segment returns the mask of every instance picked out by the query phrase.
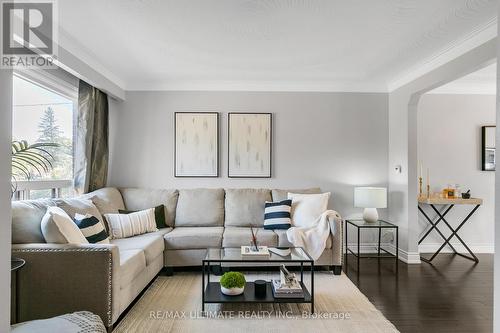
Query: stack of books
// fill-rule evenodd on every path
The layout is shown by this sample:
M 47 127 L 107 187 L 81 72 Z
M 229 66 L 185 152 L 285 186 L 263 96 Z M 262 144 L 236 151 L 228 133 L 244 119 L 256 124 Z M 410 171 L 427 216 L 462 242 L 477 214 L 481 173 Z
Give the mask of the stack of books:
M 244 259 L 266 259 L 270 258 L 270 254 L 269 250 L 267 246 L 259 246 L 256 248 L 253 246 L 241 246 L 241 257 Z
M 301 285 L 296 278 L 295 274 L 289 272 L 283 264 L 280 269 L 280 280 L 271 279 L 273 294 L 275 298 L 304 298 L 304 293 Z
M 273 296 L 276 298 L 304 298 L 304 293 L 302 288 L 298 281 L 294 279 L 294 282 L 286 284 L 282 284 L 280 280 L 271 280 L 272 284 Z

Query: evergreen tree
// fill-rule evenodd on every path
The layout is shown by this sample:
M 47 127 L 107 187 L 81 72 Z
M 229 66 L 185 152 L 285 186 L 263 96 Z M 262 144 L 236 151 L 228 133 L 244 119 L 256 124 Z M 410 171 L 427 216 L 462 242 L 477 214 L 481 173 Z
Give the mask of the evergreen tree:
M 63 132 L 57 122 L 54 111 L 51 107 L 48 107 L 40 119 L 38 127 L 39 136 L 37 141 L 40 142 L 55 143 L 59 145 L 58 147 L 49 147 L 45 149 L 54 156 L 53 168 L 50 173 L 49 177 L 56 179 L 72 179 L 73 173 L 72 140 L 63 136 Z
M 42 116 L 38 126 L 38 130 L 39 134 L 38 142 L 42 142 L 57 143 L 60 141 L 62 135 L 62 131 L 57 123 L 57 119 L 55 117 L 54 110 L 49 106 L 45 111 L 43 116 Z

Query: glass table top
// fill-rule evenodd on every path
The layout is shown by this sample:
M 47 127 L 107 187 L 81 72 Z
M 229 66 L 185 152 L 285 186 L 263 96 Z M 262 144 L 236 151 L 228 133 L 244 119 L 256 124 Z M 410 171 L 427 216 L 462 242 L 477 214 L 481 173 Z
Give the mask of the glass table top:
M 247 256 L 242 256 L 240 247 L 236 247 L 232 248 L 210 248 L 207 250 L 207 254 L 204 261 L 231 262 L 297 262 L 314 261 L 303 248 L 297 247 L 284 248 L 280 247 L 280 248 L 269 247 L 270 256 L 248 258 Z M 287 254 L 286 248 L 289 250 L 289 254 Z M 281 253 L 279 254 L 272 251 L 274 251 Z
M 398 226 L 382 220 L 378 220 L 377 222 L 367 222 L 362 219 L 358 219 L 354 220 L 348 219 L 347 222 L 358 227 L 369 228 L 376 228 L 383 227 L 394 228 Z

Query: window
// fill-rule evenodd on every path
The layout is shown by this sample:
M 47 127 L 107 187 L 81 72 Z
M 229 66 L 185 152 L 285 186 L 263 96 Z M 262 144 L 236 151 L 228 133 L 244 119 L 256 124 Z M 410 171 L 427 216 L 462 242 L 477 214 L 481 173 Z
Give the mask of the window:
M 17 199 L 23 199 L 49 197 L 69 196 L 73 195 L 72 183 L 73 177 L 73 148 L 75 109 L 77 102 L 77 94 L 76 85 L 69 89 L 70 85 L 52 75 L 31 72 L 29 73 L 15 73 L 13 79 L 13 116 L 12 131 L 13 141 L 26 141 L 28 145 L 40 143 L 50 144 L 34 151 L 44 155 L 43 162 L 48 162 L 50 167 L 42 168 L 37 164 L 33 165 L 29 160 L 20 160 L 31 172 L 23 172 L 13 167 L 13 186 Z

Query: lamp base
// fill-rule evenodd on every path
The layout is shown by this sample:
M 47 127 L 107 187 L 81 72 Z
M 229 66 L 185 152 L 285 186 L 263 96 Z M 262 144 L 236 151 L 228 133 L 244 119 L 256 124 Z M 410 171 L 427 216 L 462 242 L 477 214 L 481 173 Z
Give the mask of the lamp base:
M 363 220 L 369 223 L 374 223 L 378 221 L 379 217 L 378 212 L 376 208 L 365 208 L 363 214 Z

